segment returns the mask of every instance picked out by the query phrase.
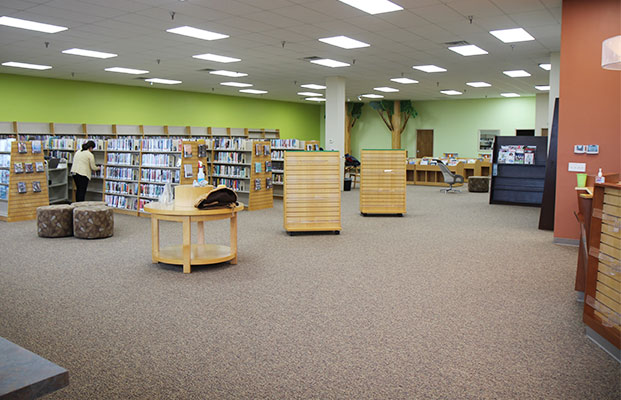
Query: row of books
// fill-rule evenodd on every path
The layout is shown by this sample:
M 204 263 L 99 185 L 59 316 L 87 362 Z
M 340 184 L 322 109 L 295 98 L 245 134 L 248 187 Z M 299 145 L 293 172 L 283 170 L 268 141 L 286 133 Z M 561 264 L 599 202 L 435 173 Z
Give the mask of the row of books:
M 302 147 L 302 141 L 301 141 L 297 139 L 273 139 L 272 138 L 271 143 L 272 148 L 282 148 L 301 149 Z
M 104 196 L 104 200 L 108 206 L 133 211 L 137 211 L 138 199 L 134 197 L 127 197 L 120 195 L 113 195 L 107 194 Z
M 143 139 L 141 148 L 143 152 L 148 151 L 163 151 L 180 152 L 181 150 L 182 140 L 178 139 Z
M 107 181 L 105 184 L 105 192 L 115 194 L 123 194 L 138 195 L 138 183 L 132 183 L 113 181 Z
M 138 169 L 133 168 L 111 167 L 106 167 L 106 175 L 105 175 L 107 179 L 112 179 L 133 180 L 138 180 Z
M 74 150 L 74 140 L 72 139 L 67 139 L 51 137 L 48 140 L 47 148 L 53 149 Z
M 213 138 L 213 148 L 217 150 L 219 149 L 240 150 L 245 150 L 249 151 L 252 150 L 252 145 L 253 141 L 243 138 Z
M 222 175 L 240 178 L 248 178 L 250 175 L 248 167 L 244 167 L 228 165 L 214 165 L 213 175 Z
M 276 160 L 280 160 L 284 159 L 284 155 L 285 151 L 281 150 L 272 150 L 271 153 L 271 158 Z
M 274 174 L 272 178 L 274 183 L 281 183 L 285 182 L 283 180 L 284 175 L 278 174 Z
M 180 170 L 169 170 L 153 169 L 143 168 L 141 171 L 141 182 L 158 183 L 179 183 L 180 177 Z
M 140 139 L 109 139 L 107 145 L 107 151 L 113 150 L 130 151 L 140 151 L 141 141 Z
M 106 149 L 105 144 L 105 140 L 101 139 L 95 139 L 89 138 L 87 139 L 77 139 L 76 142 L 76 149 L 79 150 L 81 149 L 83 144 L 89 141 L 93 141 L 95 144 L 95 150 L 104 150 Z
M 159 197 L 163 192 L 165 187 L 164 185 L 152 184 L 140 184 L 140 192 L 141 196 L 145 196 L 155 198 Z
M 244 153 L 228 152 L 221 152 L 217 153 L 215 162 L 233 163 L 244 164 L 248 163 L 248 155 Z
M 16 140 L 12 138 L 10 139 L 1 139 L 0 142 L 0 152 L 10 152 L 11 150 L 11 143 Z
M 6 168 L 10 167 L 10 155 L 6 154 L 0 154 L 0 167 L 2 167 Z
M 139 205 L 139 209 L 142 213 L 144 210 L 144 206 L 150 203 L 153 200 L 145 199 L 139 199 L 138 203 Z
M 247 184 L 245 181 L 241 180 L 233 179 L 221 178 L 217 178 L 215 183 L 216 187 L 218 185 L 224 185 L 229 188 L 236 191 L 247 191 Z
M 0 185 L 0 200 L 7 200 L 8 198 L 8 186 L 6 186 Z
M 8 170 L 0 170 L 0 183 L 8 184 L 9 183 L 10 171 Z
M 73 152 L 64 151 L 60 150 L 50 150 L 48 155 L 53 158 L 57 158 L 66 160 L 67 162 L 71 163 L 73 159 Z
M 132 165 L 137 166 L 139 158 L 138 159 L 138 154 L 132 153 L 111 153 L 109 152 L 106 159 L 108 164 L 123 165 Z
M 141 163 L 142 165 L 168 167 L 179 167 L 181 164 L 181 159 L 178 155 L 168 154 L 146 154 L 142 153 Z

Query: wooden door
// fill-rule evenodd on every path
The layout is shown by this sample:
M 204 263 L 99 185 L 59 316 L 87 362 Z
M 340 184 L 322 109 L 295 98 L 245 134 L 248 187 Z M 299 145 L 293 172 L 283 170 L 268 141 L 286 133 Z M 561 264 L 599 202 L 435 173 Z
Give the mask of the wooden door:
M 433 130 L 417 130 L 416 147 L 416 153 L 415 158 L 427 157 L 433 157 Z

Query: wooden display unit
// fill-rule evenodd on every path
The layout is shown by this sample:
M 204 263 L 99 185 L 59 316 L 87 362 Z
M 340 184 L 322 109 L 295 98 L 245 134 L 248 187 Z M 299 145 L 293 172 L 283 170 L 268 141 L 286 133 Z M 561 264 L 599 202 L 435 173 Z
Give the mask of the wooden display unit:
M 284 155 L 287 150 L 302 150 L 304 147 L 304 142 L 297 139 L 273 139 L 271 142 L 271 146 L 272 176 L 274 188 L 273 189 L 273 196 L 276 197 L 282 198 L 284 194 Z
M 404 214 L 406 210 L 406 150 L 361 150 L 360 210 L 361 214 Z
M 444 178 L 440 168 L 436 165 L 421 165 L 419 160 L 415 168 L 415 185 L 442 186 L 450 186 L 444 182 Z M 451 172 L 464 176 L 464 163 L 461 162 L 456 165 L 447 166 Z M 463 184 L 455 184 L 452 186 L 460 186 Z
M 408 162 L 406 166 L 406 183 L 410 185 L 415 185 L 415 178 L 416 164 L 414 163 L 410 163 Z
M 595 184 L 592 208 L 592 216 L 590 228 L 588 266 L 583 317 L 584 321 L 592 331 L 587 330 L 587 335 L 595 341 L 621 363 L 621 181 L 616 183 Z
M 6 191 L 6 199 L 0 199 L 0 220 L 11 222 L 36 219 L 36 209 L 41 206 L 49 205 L 49 197 L 47 179 L 44 164 L 44 159 L 42 151 L 38 153 L 32 153 L 32 142 L 26 142 L 10 141 L 10 152 L 6 151 L 1 152 L 0 172 L 3 176 L 1 185 Z M 16 163 L 21 168 L 22 172 L 17 172 Z M 37 182 L 39 191 L 34 192 Z M 39 171 L 35 168 L 39 162 Z M 7 175 L 8 170 L 8 183 L 5 179 Z M 6 142 L 6 150 L 8 150 L 8 143 Z M 26 191 L 20 194 L 20 189 Z
M 337 235 L 341 230 L 341 206 L 340 155 L 338 151 L 310 151 L 286 151 L 285 156 L 284 199 L 284 229 L 289 233 L 299 231 L 334 231 Z
M 273 208 L 273 188 L 271 158 L 271 149 L 269 141 L 253 141 L 253 151 L 250 170 L 250 189 L 248 207 L 249 211 L 269 208 Z M 267 171 L 268 164 L 270 170 Z

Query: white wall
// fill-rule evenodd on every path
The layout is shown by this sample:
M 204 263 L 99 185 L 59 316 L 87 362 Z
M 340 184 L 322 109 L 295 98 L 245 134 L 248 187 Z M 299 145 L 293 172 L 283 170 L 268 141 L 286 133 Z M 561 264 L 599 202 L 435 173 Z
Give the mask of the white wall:
M 548 128 L 549 133 L 548 109 L 549 111 L 549 97 L 548 93 L 541 93 L 536 95 L 535 125 L 535 135 L 540 136 L 543 128 Z

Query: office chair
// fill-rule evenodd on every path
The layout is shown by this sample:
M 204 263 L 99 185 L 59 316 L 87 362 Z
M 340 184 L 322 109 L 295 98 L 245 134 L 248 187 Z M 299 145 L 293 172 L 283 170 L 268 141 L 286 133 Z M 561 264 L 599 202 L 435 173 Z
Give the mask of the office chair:
M 456 174 L 450 171 L 448 167 L 440 160 L 435 160 L 443 175 L 444 182 L 449 184 L 449 188 L 440 189 L 446 193 L 451 192 L 461 192 L 461 190 L 453 188 L 453 185 L 459 183 L 464 183 L 464 176 Z

